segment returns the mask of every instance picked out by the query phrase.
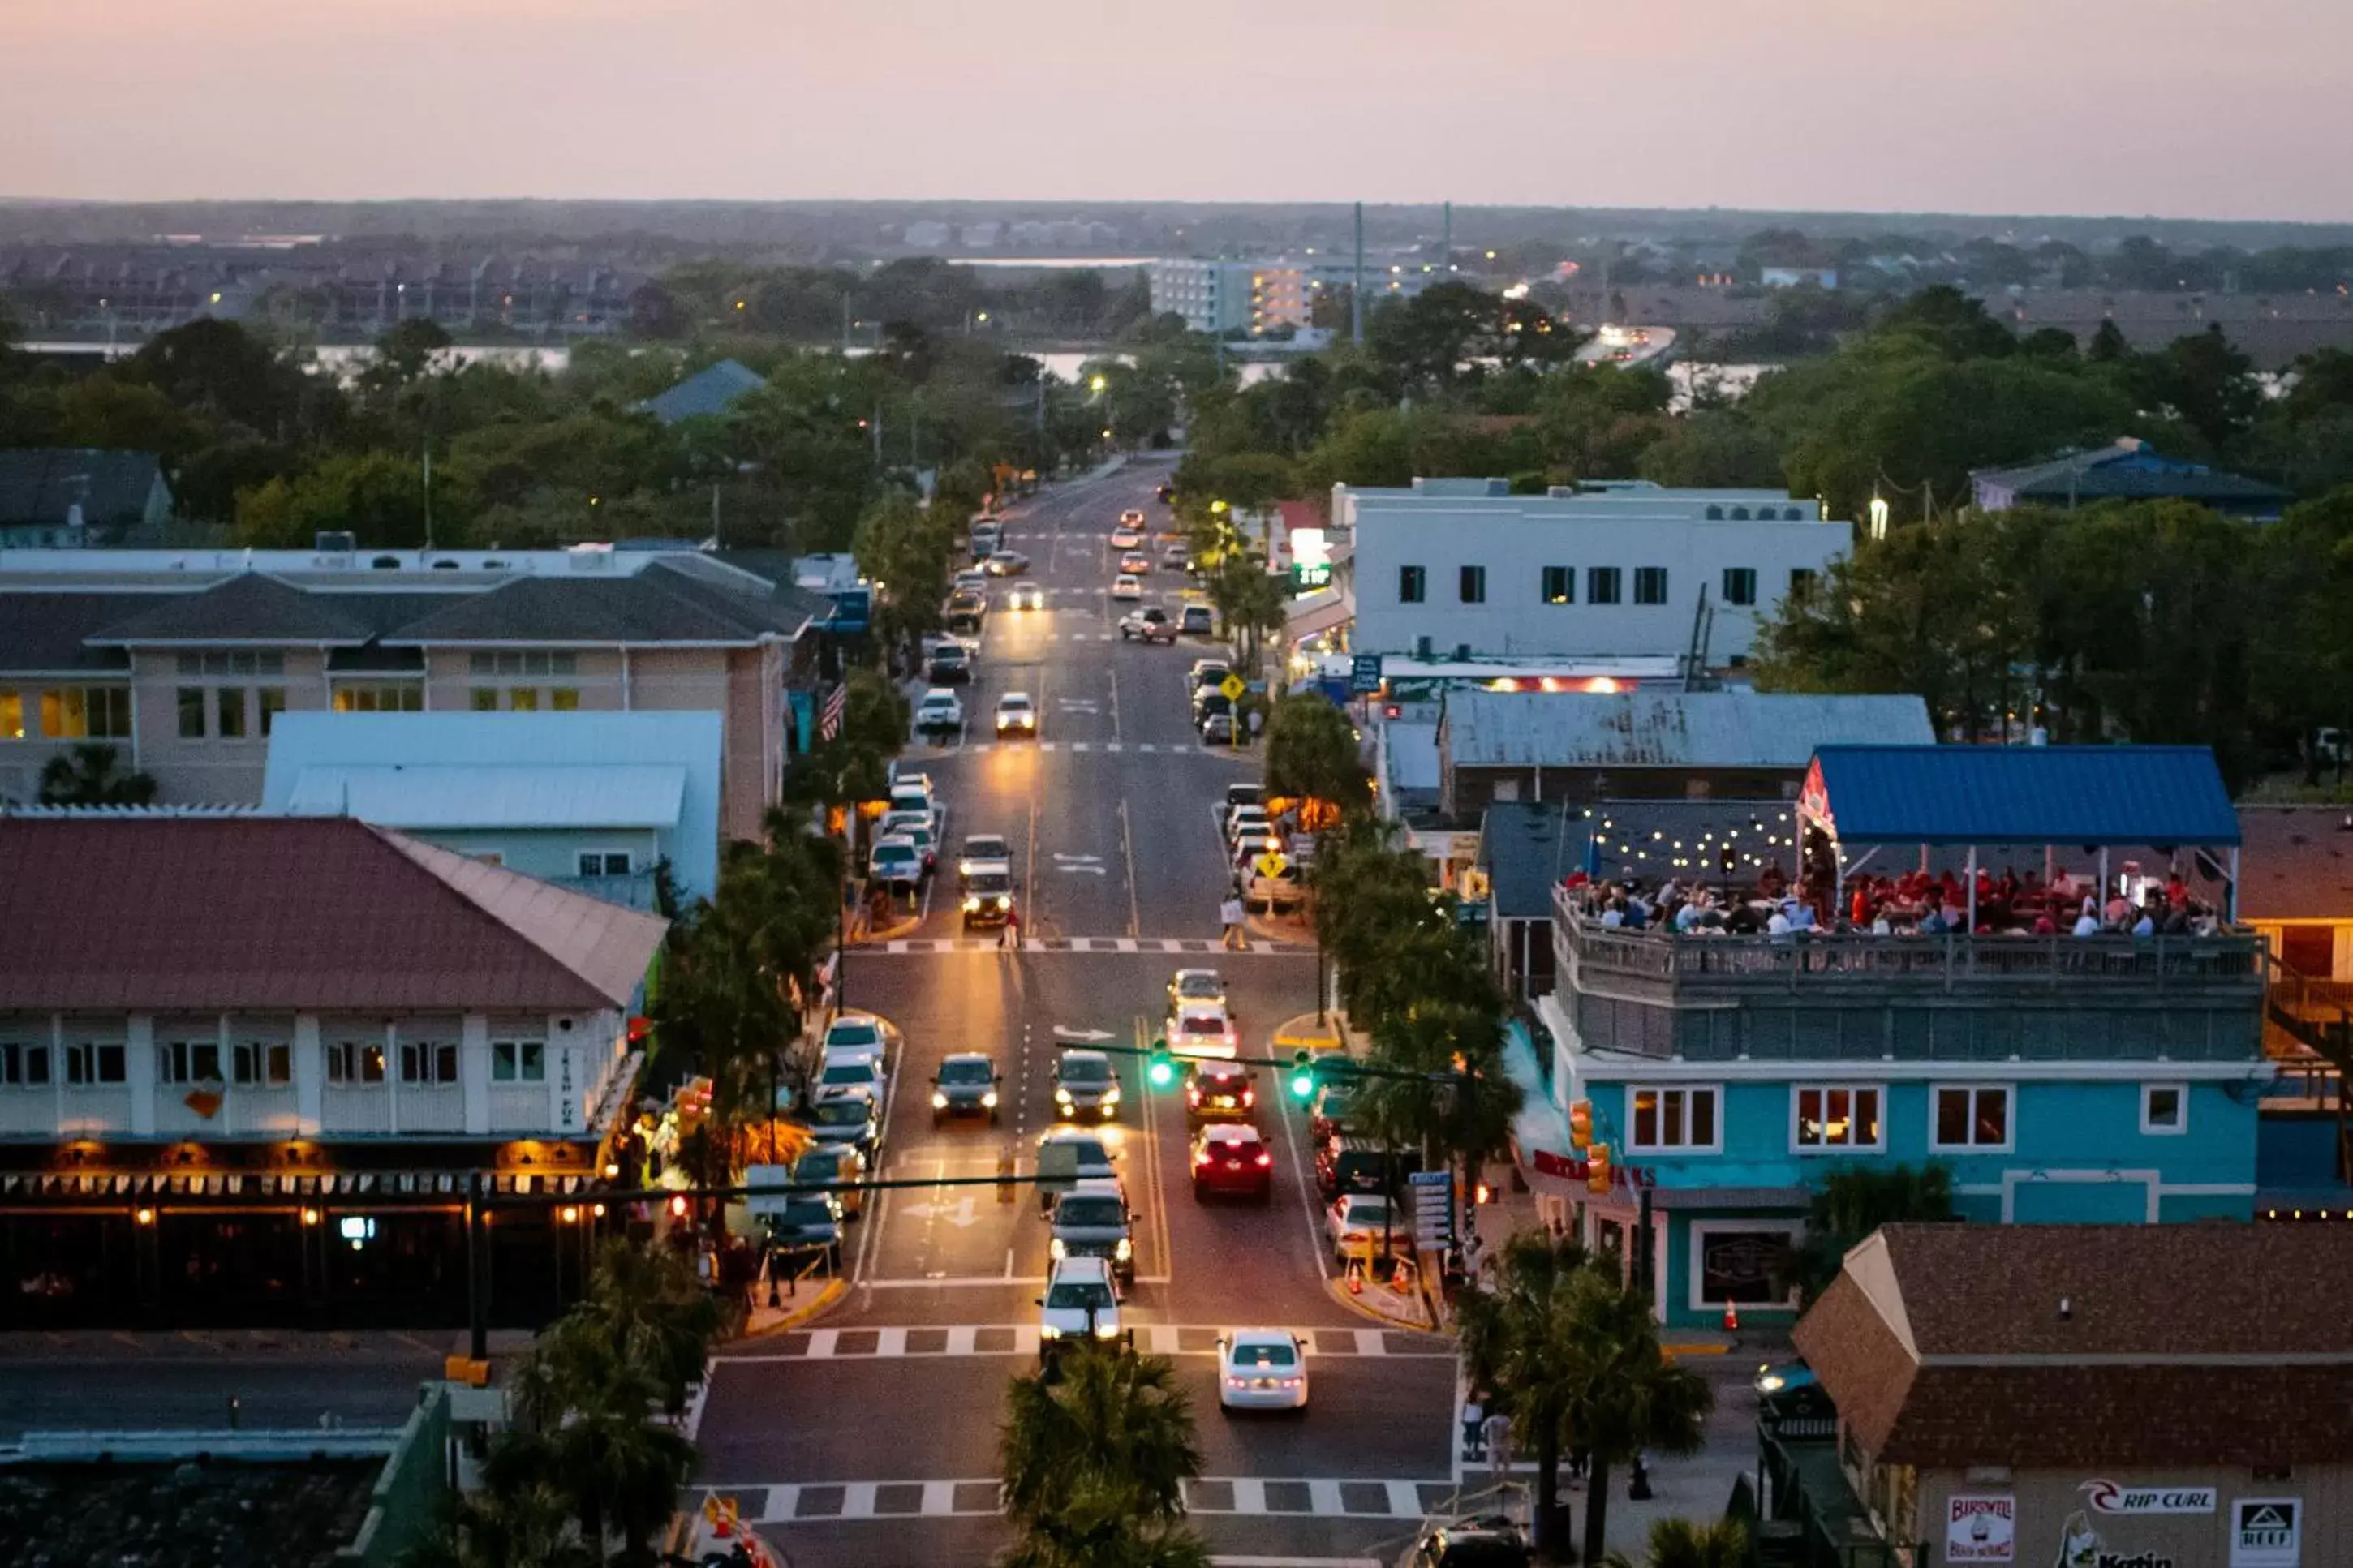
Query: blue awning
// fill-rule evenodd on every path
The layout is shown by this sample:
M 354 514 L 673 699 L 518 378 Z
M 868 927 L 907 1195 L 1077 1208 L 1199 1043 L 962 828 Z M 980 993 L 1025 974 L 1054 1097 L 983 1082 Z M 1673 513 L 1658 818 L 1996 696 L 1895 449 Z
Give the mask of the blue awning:
M 2238 819 L 2209 748 L 2189 746 L 2080 746 L 2005 747 L 1955 746 L 1835 746 L 1818 749 L 1800 796 L 1801 815 L 1824 823 L 1841 844 L 2174 846 L 2236 846 L 2241 841 Z

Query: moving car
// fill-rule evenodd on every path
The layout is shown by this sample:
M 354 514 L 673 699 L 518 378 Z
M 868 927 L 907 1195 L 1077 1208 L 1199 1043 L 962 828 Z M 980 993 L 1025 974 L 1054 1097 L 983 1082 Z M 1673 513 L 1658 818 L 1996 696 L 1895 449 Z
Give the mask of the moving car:
M 807 1117 L 814 1140 L 820 1143 L 842 1143 L 853 1147 L 871 1163 L 881 1136 L 880 1099 L 871 1090 L 852 1088 L 828 1089 L 819 1093 L 807 1109 Z
M 945 1121 L 960 1115 L 983 1115 L 992 1126 L 997 1122 L 1000 1077 L 991 1058 L 983 1053 L 955 1053 L 945 1057 L 932 1081 L 933 1121 L 935 1129 Z
M 1226 1008 L 1220 1004 L 1180 1002 L 1168 1018 L 1165 1037 L 1172 1052 L 1180 1056 L 1231 1058 L 1239 1055 L 1239 1033 Z
M 1215 631 L 1214 613 L 1210 605 L 1197 604 L 1187 604 L 1180 612 L 1179 627 L 1180 634 L 1207 637 L 1213 636 Z
M 1130 550 L 1121 557 L 1120 569 L 1122 573 L 1139 576 L 1149 574 L 1152 570 L 1152 563 L 1149 556 L 1140 551 Z
M 1255 1105 L 1255 1091 L 1249 1066 L 1237 1062 L 1212 1058 L 1196 1061 L 1190 1066 L 1185 1088 L 1188 1115 L 1198 1121 L 1227 1119 L 1249 1120 Z
M 963 929 L 969 931 L 976 927 L 1002 927 L 1012 918 L 1015 903 L 1012 878 L 1008 868 L 1001 864 L 981 866 L 965 873 L 962 879 L 961 917 Z
M 1117 1118 L 1122 1090 L 1107 1053 L 1090 1049 L 1066 1049 L 1061 1052 L 1051 1075 L 1057 1115 L 1060 1120 L 1075 1121 L 1088 1117 L 1107 1121 Z
M 1050 1217 L 1050 1257 L 1057 1261 L 1071 1258 L 1094 1257 L 1110 1260 L 1115 1279 L 1123 1286 L 1133 1286 L 1135 1272 L 1134 1251 L 1131 1225 L 1134 1218 L 1124 1194 L 1117 1181 L 1094 1179 L 1081 1182 L 1056 1201 Z
M 1397 1561 L 1395 1568 L 1527 1568 L 1533 1557 L 1523 1529 L 1506 1515 L 1494 1515 L 1430 1524 Z
M 1126 509 L 1120 514 L 1120 523 L 1123 528 L 1141 530 L 1145 524 L 1145 515 L 1141 509 Z
M 1156 642 L 1174 643 L 1178 633 L 1164 609 L 1156 605 L 1144 606 L 1122 617 L 1118 624 L 1119 636 L 1123 641 L 1142 640 L 1148 643 Z
M 1395 1206 L 1386 1195 L 1345 1192 L 1333 1201 L 1325 1215 L 1325 1231 L 1336 1265 L 1344 1269 L 1352 1261 L 1367 1261 L 1412 1250 L 1412 1218 Z
M 955 693 L 944 688 L 934 687 L 926 691 L 919 702 L 914 714 L 914 728 L 918 734 L 945 734 L 961 731 L 964 724 L 964 708 Z
M 926 679 L 935 684 L 969 683 L 973 678 L 975 659 L 972 649 L 962 642 L 944 641 L 932 648 L 927 661 Z
M 992 575 L 1002 577 L 1018 575 L 1027 573 L 1030 563 L 1029 556 L 1018 552 L 998 549 L 987 556 L 983 568 Z
M 1181 570 L 1185 568 L 1189 558 L 1186 545 L 1181 542 L 1171 542 L 1164 548 L 1161 559 L 1164 566 L 1173 569 Z
M 1219 1122 L 1204 1127 L 1193 1142 L 1191 1165 L 1194 1196 L 1200 1202 L 1216 1194 L 1233 1194 L 1252 1197 L 1261 1202 L 1271 1201 L 1272 1153 L 1256 1128 L 1245 1122 Z
M 1304 1411 L 1309 1400 L 1304 1345 L 1297 1335 L 1282 1328 L 1236 1329 L 1218 1336 L 1219 1403 L 1222 1409 L 1289 1409 Z
M 1166 481 L 1163 481 L 1155 486 L 1155 499 L 1164 504 L 1173 503 L 1175 497 L 1173 483 Z
M 1039 1140 L 1035 1183 L 1042 1213 L 1050 1211 L 1053 1201 L 1081 1180 L 1116 1178 L 1113 1157 L 1099 1133 L 1065 1126 L 1050 1131 Z
M 1809 1364 L 1800 1358 L 1787 1363 L 1761 1364 L 1752 1381 L 1753 1389 L 1761 1396 L 1813 1385 L 1817 1380 Z
M 1038 712 L 1029 695 L 1022 691 L 1009 691 L 1000 696 L 995 707 L 994 717 L 995 733 L 1001 738 L 1035 740 L 1038 733 Z
M 870 880 L 895 887 L 911 887 L 920 885 L 925 874 L 923 853 L 911 837 L 901 834 L 888 836 L 877 841 L 870 855 L 868 872 Z
M 1226 985 L 1219 970 L 1204 968 L 1180 968 L 1175 972 L 1166 988 L 1173 1008 L 1187 1003 L 1213 1004 L 1222 1007 L 1228 1006 L 1229 999 Z
M 865 1181 L 868 1170 L 866 1160 L 855 1148 L 846 1145 L 819 1145 L 807 1150 L 794 1164 L 791 1177 L 793 1184 L 822 1186 L 830 1184 L 849 1184 Z M 832 1193 L 845 1219 L 854 1219 L 862 1215 L 865 1193 L 855 1187 Z
M 1010 857 L 1008 841 L 1000 834 L 971 834 L 963 838 L 959 855 L 959 874 L 967 874 L 978 866 L 990 864 L 1009 865 Z
M 1013 585 L 1008 592 L 1007 601 L 1008 608 L 1018 611 L 1043 609 L 1045 595 L 1043 588 L 1032 582 L 1022 582 Z
M 1046 1293 L 1036 1300 L 1040 1310 L 1039 1355 L 1042 1363 L 1052 1362 L 1068 1344 L 1089 1342 L 1107 1345 L 1124 1339 L 1116 1282 L 1108 1258 L 1091 1257 L 1063 1258 L 1051 1266 Z
M 1113 600 L 1123 602 L 1134 602 L 1140 600 L 1142 593 L 1140 582 L 1134 574 L 1123 573 L 1114 578 L 1111 590 L 1111 596 Z
M 1113 548 L 1123 551 L 1136 549 L 1143 542 L 1143 536 L 1140 527 L 1124 521 L 1111 534 L 1109 542 Z

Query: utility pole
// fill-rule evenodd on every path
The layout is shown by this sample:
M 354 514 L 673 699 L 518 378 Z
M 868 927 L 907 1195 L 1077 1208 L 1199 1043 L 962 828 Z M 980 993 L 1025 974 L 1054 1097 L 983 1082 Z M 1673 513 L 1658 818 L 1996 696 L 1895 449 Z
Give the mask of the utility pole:
M 1451 272 L 1451 204 L 1449 200 L 1443 206 L 1441 265 L 1446 271 Z
M 427 552 L 432 549 L 433 532 L 430 488 L 431 480 L 431 468 L 429 437 L 424 441 L 422 452 L 424 542 L 423 548 Z
M 1358 202 L 1354 205 L 1354 256 L 1351 308 L 1351 324 L 1352 342 L 1360 346 L 1363 341 L 1364 239 L 1363 204 Z
M 873 460 L 878 470 L 882 465 L 882 405 L 878 402 L 875 407 L 871 431 Z

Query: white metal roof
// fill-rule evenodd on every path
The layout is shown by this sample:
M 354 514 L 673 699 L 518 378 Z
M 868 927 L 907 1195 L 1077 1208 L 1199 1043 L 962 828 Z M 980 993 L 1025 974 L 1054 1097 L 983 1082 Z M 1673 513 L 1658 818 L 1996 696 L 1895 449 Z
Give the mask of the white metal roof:
M 284 808 L 290 816 L 345 816 L 399 829 L 535 828 L 675 828 L 681 815 L 688 770 L 679 764 L 381 765 L 313 765 L 301 768 Z

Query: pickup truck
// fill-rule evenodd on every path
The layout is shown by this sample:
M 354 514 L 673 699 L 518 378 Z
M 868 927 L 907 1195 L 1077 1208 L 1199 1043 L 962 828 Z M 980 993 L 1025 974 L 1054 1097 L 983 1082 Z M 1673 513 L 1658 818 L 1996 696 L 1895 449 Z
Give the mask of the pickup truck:
M 1123 641 L 1141 640 L 1147 643 L 1158 642 L 1175 644 L 1178 634 L 1177 625 L 1157 605 L 1143 607 L 1122 617 L 1118 624 L 1119 634 Z

